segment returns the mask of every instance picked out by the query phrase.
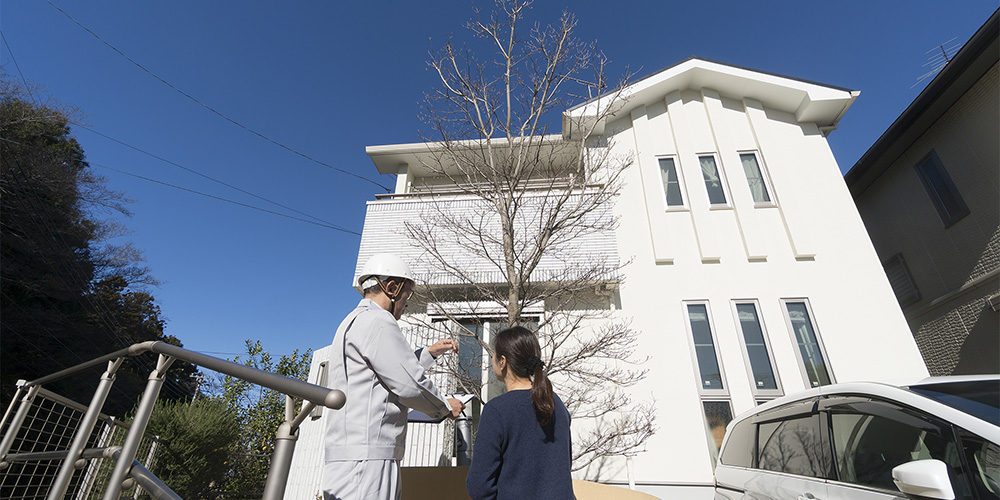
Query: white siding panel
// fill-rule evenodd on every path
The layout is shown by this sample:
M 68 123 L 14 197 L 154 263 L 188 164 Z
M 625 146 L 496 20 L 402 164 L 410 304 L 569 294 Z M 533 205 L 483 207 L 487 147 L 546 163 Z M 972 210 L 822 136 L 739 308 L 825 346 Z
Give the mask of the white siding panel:
M 747 114 L 763 153 L 767 155 L 769 171 L 775 191 L 781 195 L 779 208 L 796 258 L 810 258 L 816 256 L 818 243 L 813 232 L 816 221 L 810 209 L 814 203 L 811 199 L 812 194 L 804 189 L 804 184 L 798 177 L 806 172 L 812 172 L 810 165 L 802 163 L 812 161 L 812 157 L 792 147 L 800 145 L 804 142 L 788 135 L 785 127 L 776 120 L 768 118 L 767 114 L 761 103 L 752 99 L 745 99 Z
M 664 228 L 655 232 L 652 228 L 653 223 L 664 219 L 663 213 L 667 207 L 661 181 L 657 156 L 660 151 L 673 149 L 664 148 L 662 144 L 670 144 L 669 135 L 658 140 L 654 139 L 646 112 L 646 106 L 636 108 L 631 114 L 637 166 L 643 197 L 653 256 L 657 263 L 672 263 L 674 259 L 674 249 L 671 243 L 674 239 L 670 237 L 670 228 L 658 223 L 656 228 Z M 686 201 L 687 194 L 683 192 L 682 196 Z
M 727 167 L 726 174 L 729 182 L 731 202 L 735 212 L 736 222 L 747 259 L 753 261 L 765 260 L 768 253 L 765 237 L 758 221 L 754 202 L 748 186 L 739 155 L 740 146 L 740 138 L 748 135 L 745 118 L 740 124 L 741 113 L 735 117 L 725 109 L 718 93 L 704 88 L 702 92 L 705 106 L 722 164 Z
M 497 283 L 506 281 L 497 264 L 503 261 L 500 242 L 499 218 L 482 199 L 425 197 L 417 199 L 401 199 L 369 202 L 354 280 L 369 257 L 379 252 L 393 252 L 408 262 L 419 280 L 434 284 L 459 284 L 467 282 L 456 277 L 456 272 L 464 273 L 476 282 Z M 573 274 L 574 270 L 590 267 L 596 261 L 605 263 L 610 270 L 618 267 L 617 246 L 613 229 L 583 230 L 572 237 L 551 241 L 549 254 L 544 256 L 532 276 L 534 282 L 546 281 Z M 441 265 L 406 236 L 406 223 L 425 228 L 435 225 L 428 221 L 447 220 L 429 230 L 439 251 L 454 268 L 453 273 L 441 269 Z M 517 220 L 521 235 L 532 235 L 531 226 L 537 224 L 540 215 L 549 212 L 552 196 L 530 196 L 523 199 L 521 214 Z M 612 203 L 607 203 L 583 216 L 581 227 L 592 226 L 602 228 L 609 226 L 614 217 Z M 495 241 L 484 248 L 479 244 L 477 232 Z M 567 205 L 581 203 L 583 195 L 572 195 Z M 474 230 L 448 231 L 449 227 L 468 227 Z M 605 279 L 616 279 L 616 275 L 606 275 Z

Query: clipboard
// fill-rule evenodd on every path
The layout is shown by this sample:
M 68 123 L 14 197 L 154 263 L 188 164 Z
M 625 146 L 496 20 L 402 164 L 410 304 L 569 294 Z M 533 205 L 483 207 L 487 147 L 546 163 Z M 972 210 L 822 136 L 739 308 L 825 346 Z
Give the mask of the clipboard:
M 448 415 L 436 418 L 430 416 L 423 412 L 412 409 L 408 411 L 407 420 L 410 423 L 439 423 L 445 420 Z M 475 395 L 469 394 L 453 394 L 449 395 L 445 395 L 445 399 L 457 399 L 464 405 L 473 399 Z

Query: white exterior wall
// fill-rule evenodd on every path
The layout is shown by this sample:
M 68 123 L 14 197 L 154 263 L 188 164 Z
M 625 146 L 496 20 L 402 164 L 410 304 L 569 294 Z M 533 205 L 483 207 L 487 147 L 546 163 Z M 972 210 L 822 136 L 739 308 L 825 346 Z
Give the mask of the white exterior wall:
M 781 388 L 785 395 L 808 387 L 798 363 L 794 336 L 787 325 L 780 298 L 807 298 L 834 381 L 885 380 L 926 375 L 926 371 L 823 134 L 812 124 L 798 124 L 791 114 L 769 110 L 756 101 L 727 99 L 707 89 L 671 93 L 662 100 L 636 107 L 631 115 L 607 126 L 617 154 L 635 154 L 636 164 L 627 174 L 624 192 L 615 209 L 622 220 L 617 234 L 621 260 L 631 260 L 621 290 L 622 314 L 634 316 L 634 327 L 642 332 L 639 351 L 650 356 L 648 378 L 631 392 L 638 399 L 655 398 L 659 406 L 658 431 L 649 441 L 646 451 L 633 458 L 635 481 L 641 484 L 712 484 L 712 460 L 704 427 L 692 343 L 686 324 L 683 301 L 707 300 L 721 356 L 720 362 L 735 415 L 755 405 L 732 299 L 756 299 Z M 738 152 L 757 151 L 770 178 L 777 207 L 755 208 Z M 715 153 L 726 182 L 732 209 L 711 209 L 697 156 L 701 153 Z M 675 154 L 688 209 L 667 211 L 656 157 Z M 613 477 L 601 478 L 620 482 L 628 480 L 620 463 Z
M 300 425 L 298 437 L 290 466 L 290 471 L 284 495 L 284 500 L 297 500 L 322 498 L 320 487 L 321 474 L 324 461 L 324 450 L 323 445 L 326 413 L 331 410 L 323 409 L 319 419 L 308 418 Z M 332 345 L 314 350 L 308 381 L 315 384 L 320 384 L 320 365 L 328 361 L 332 349 Z
M 612 303 L 621 307 L 613 316 L 632 319 L 632 327 L 641 333 L 636 355 L 648 356 L 646 380 L 628 390 L 635 402 L 656 401 L 658 430 L 630 463 L 637 488 L 663 498 L 711 498 L 713 465 L 692 341 L 685 314 L 685 301 L 707 301 L 725 385 L 734 415 L 754 407 L 756 399 L 733 300 L 756 300 L 781 395 L 808 388 L 781 299 L 806 299 L 833 382 L 903 379 L 926 376 L 927 372 L 825 138 L 856 93 L 709 62 L 687 61 L 639 82 L 633 97 L 605 129 L 615 155 L 631 155 L 636 161 L 624 175 L 625 184 L 614 211 L 621 221 L 613 242 L 598 236 L 587 249 L 626 262 L 624 281 Z M 420 213 L 420 197 L 370 202 L 359 257 L 358 267 L 388 238 L 399 249 L 398 221 Z M 755 206 L 738 153 L 755 151 L 767 176 L 774 206 Z M 711 208 L 697 156 L 714 153 L 725 183 L 729 208 Z M 657 156 L 673 155 L 681 177 L 685 207 L 666 209 Z M 581 478 L 621 484 L 629 482 L 625 457 L 616 457 L 576 474 Z M 446 456 L 438 432 L 423 439 L 408 439 L 408 459 L 430 449 L 430 456 Z M 305 422 L 291 477 L 308 473 L 296 467 L 320 469 L 322 459 L 301 448 L 308 439 Z M 407 146 L 384 146 L 395 161 Z M 396 187 L 401 190 L 414 181 L 412 169 Z M 574 434 L 586 432 L 585 423 L 574 422 Z M 426 150 L 424 145 L 412 145 L 413 155 Z

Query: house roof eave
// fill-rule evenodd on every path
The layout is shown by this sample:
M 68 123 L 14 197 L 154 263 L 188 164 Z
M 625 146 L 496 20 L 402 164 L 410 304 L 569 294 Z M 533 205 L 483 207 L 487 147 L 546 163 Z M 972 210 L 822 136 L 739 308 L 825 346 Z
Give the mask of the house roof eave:
M 905 151 L 987 72 L 1000 61 L 1000 23 L 998 19 L 999 8 L 990 17 L 977 31 L 944 68 L 911 103 L 852 167 L 845 175 L 845 181 L 855 199 L 871 186 L 895 161 Z

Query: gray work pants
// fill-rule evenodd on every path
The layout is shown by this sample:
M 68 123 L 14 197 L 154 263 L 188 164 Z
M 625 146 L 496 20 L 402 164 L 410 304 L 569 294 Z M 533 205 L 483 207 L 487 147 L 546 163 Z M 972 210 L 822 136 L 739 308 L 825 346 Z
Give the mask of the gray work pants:
M 338 461 L 326 462 L 323 469 L 321 484 L 324 500 L 399 500 L 401 495 L 400 472 L 399 460 L 365 460 L 363 461 Z

